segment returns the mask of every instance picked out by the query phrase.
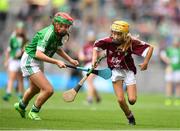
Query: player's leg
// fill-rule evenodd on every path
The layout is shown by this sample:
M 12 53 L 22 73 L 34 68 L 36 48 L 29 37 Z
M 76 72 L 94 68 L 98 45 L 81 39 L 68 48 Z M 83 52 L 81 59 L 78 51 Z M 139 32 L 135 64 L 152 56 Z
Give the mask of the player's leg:
M 96 102 L 100 102 L 100 100 L 101 100 L 99 95 L 94 84 L 94 81 L 95 75 L 91 74 L 88 78 L 87 80 L 87 84 L 88 90 L 87 88 L 88 92 L 88 96 L 87 99 L 88 103 L 92 103 L 93 102 L 93 98 L 95 98 Z
M 20 102 L 14 104 L 15 109 L 19 112 L 22 118 L 25 118 L 25 114 L 26 110 L 25 110 L 29 102 L 33 97 L 34 96 L 38 93 L 39 93 L 40 90 L 30 79 L 29 84 L 29 88 L 26 90 L 22 99 Z
M 165 81 L 166 83 L 165 88 L 166 98 L 164 103 L 167 107 L 168 106 L 172 105 L 173 99 L 173 76 L 171 67 L 168 66 L 165 71 Z
M 24 91 L 24 86 L 22 73 L 21 72 L 17 72 L 18 88 L 18 93 L 17 91 L 18 95 L 17 93 L 19 99 L 22 99 Z
M 132 84 L 134 85 L 127 85 L 127 91 L 129 104 L 134 105 L 137 99 L 137 93 L 136 84 Z M 129 121 L 129 124 L 134 125 L 136 124 L 134 116 L 132 112 L 131 113 L 128 117 L 127 117 Z
M 166 88 L 165 86 L 166 90 L 165 88 L 166 96 L 166 98 L 164 103 L 167 107 L 168 106 L 172 105 L 173 99 L 173 82 L 167 81 L 166 82 Z
M 136 101 L 137 97 L 137 91 L 136 84 L 132 84 L 134 85 L 127 85 L 127 91 L 129 104 L 134 105 Z
M 13 87 L 14 83 L 14 82 L 16 79 L 16 72 L 14 71 L 9 70 L 8 73 L 8 81 L 6 90 L 6 94 L 3 96 L 3 100 L 8 101 L 10 99 Z
M 176 71 L 175 70 L 174 75 L 173 79 L 174 77 L 175 89 L 175 94 L 176 100 L 175 98 L 174 105 L 176 106 L 180 106 L 180 71 Z
M 40 90 L 39 87 L 36 86 L 33 81 L 29 79 L 29 83 L 30 87 L 25 91 L 22 101 L 26 106 L 32 98 L 37 94 L 38 94 Z
M 136 101 L 137 97 L 137 92 L 136 83 L 136 79 L 134 73 L 135 72 L 130 71 L 126 71 L 125 74 L 126 74 L 124 80 L 125 83 L 127 87 L 127 92 L 129 104 L 134 105 Z M 134 116 L 132 112 L 131 113 L 128 117 L 127 117 L 129 121 L 129 124 L 134 125 L 136 124 Z
M 118 101 L 119 105 L 123 111 L 129 121 L 129 124 L 134 125 L 135 125 L 135 118 L 134 121 L 134 123 L 131 122 L 132 116 L 134 118 L 133 115 L 128 106 L 126 102 L 124 93 L 123 88 L 123 81 L 122 80 L 118 80 L 118 81 L 113 82 L 113 85 L 116 96 Z
M 124 83 L 125 83 L 127 90 L 126 88 L 128 97 L 129 104 L 133 105 L 134 104 L 135 104 L 137 97 L 136 81 L 136 79 L 134 73 L 134 72 L 127 70 L 129 71 L 125 71 L 125 75 L 126 74 L 124 79 Z
M 129 121 L 129 124 L 134 125 L 135 125 L 135 119 L 133 124 L 132 122 L 131 124 L 130 118 L 133 116 L 132 113 L 129 108 L 126 102 L 125 97 L 123 86 L 123 81 L 124 83 L 126 76 L 127 78 L 127 74 L 126 72 L 128 71 L 124 70 L 114 69 L 112 71 L 112 77 L 111 77 L 113 84 L 114 90 L 118 100 L 119 105 L 123 111 Z
M 180 106 L 180 82 L 176 83 L 175 84 L 175 94 L 176 98 L 174 102 L 175 107 L 176 106 Z
M 39 71 L 41 72 L 38 72 L 30 76 L 30 80 L 40 89 L 40 92 L 36 99 L 34 104 L 31 110 L 28 115 L 31 119 L 36 120 L 41 120 L 39 116 L 38 115 L 38 111 L 39 113 L 41 106 L 50 98 L 53 93 L 53 88 L 43 73 L 44 72 Z
M 87 102 L 90 104 L 94 103 L 93 102 L 93 87 L 94 89 L 92 82 L 92 77 L 90 74 L 86 81 L 87 83 Z
M 8 101 L 11 95 L 12 90 L 14 85 L 15 80 L 17 80 L 17 73 L 19 70 L 19 61 L 17 60 L 10 59 L 8 66 L 8 76 L 9 74 L 8 78 L 9 76 L 8 81 L 6 92 L 6 95 L 2 98 L 7 101 Z

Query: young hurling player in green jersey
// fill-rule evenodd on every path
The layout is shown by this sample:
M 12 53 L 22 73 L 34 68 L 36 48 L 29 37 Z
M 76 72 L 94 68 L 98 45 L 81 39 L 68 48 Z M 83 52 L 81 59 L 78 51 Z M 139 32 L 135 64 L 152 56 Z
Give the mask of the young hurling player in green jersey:
M 13 86 L 15 81 L 17 80 L 17 95 L 19 99 L 21 99 L 23 94 L 24 89 L 23 86 L 23 79 L 20 67 L 20 60 L 22 56 L 24 50 L 24 46 L 27 42 L 26 35 L 24 28 L 24 23 L 20 21 L 16 23 L 16 28 L 13 32 L 11 36 L 9 41 L 9 45 L 5 53 L 5 58 L 4 65 L 6 69 L 7 67 L 8 73 L 8 81 L 5 95 L 3 96 L 3 100 L 8 101 L 11 97 Z
M 21 60 L 21 69 L 23 73 L 23 76 L 28 76 L 30 82 L 30 86 L 26 91 L 22 99 L 19 103 L 15 103 L 14 106 L 16 110 L 20 113 L 21 117 L 25 118 L 25 110 L 29 102 L 35 95 L 39 93 L 28 115 L 29 118 L 35 120 L 41 120 L 41 119 L 38 114 L 42 106 L 50 97 L 53 93 L 53 87 L 44 75 L 43 64 L 44 61 L 50 63 L 55 64 L 60 68 L 66 68 L 66 66 L 64 62 L 63 61 L 52 58 L 52 56 L 56 53 L 63 58 L 69 62 L 74 65 L 79 65 L 78 61 L 73 59 L 61 48 L 63 44 L 63 40 L 65 37 L 69 37 L 69 33 L 68 32 L 70 27 L 73 23 L 73 19 L 66 13 L 63 12 L 59 12 L 54 15 L 51 25 L 37 32 L 33 38 L 31 43 L 26 46 L 25 51 Z
M 166 83 L 166 97 L 167 97 L 165 101 L 165 105 L 170 106 L 168 105 L 174 104 L 175 106 L 179 106 L 180 104 L 180 40 L 177 38 L 175 38 L 172 46 L 168 47 L 167 48 L 167 49 L 161 52 L 161 57 L 162 59 L 167 65 L 170 69 L 170 73 L 168 72 L 165 77 Z M 175 96 L 176 98 L 173 104 L 173 92 L 174 91 L 173 87 L 175 87 Z

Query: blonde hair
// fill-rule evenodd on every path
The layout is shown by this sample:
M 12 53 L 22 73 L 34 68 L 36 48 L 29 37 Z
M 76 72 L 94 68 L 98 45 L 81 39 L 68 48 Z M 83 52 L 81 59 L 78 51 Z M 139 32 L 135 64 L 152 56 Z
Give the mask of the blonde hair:
M 132 39 L 138 39 L 140 37 L 139 34 L 136 34 L 132 36 L 131 33 L 127 33 L 129 34 L 125 34 L 124 37 L 123 35 L 125 42 L 117 47 L 117 49 L 122 51 L 125 52 L 130 48 L 132 51 Z
M 123 35 L 125 42 L 117 47 L 117 49 L 122 51 L 125 52 L 131 47 L 132 43 L 132 39 L 130 33 L 126 34 L 124 34 L 124 37 Z

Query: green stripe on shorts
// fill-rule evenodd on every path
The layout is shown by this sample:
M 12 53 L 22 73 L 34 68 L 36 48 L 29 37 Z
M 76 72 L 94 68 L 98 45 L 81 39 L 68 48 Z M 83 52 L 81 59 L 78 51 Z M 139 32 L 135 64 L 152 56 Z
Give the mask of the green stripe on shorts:
M 25 67 L 27 68 L 27 70 L 31 76 L 32 73 L 33 75 L 33 71 L 30 65 L 32 59 L 28 54 L 27 62 L 26 60 L 26 65 L 29 65 Z

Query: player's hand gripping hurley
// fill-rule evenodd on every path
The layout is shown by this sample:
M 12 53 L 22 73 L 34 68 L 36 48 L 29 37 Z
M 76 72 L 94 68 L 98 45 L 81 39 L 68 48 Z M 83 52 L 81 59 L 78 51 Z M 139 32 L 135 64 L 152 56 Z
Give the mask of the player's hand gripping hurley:
M 88 77 L 92 72 L 94 69 L 94 67 L 92 67 L 88 72 L 86 75 L 86 76 L 83 77 L 80 81 L 77 86 L 67 91 L 66 91 L 63 93 L 63 97 L 64 101 L 69 102 L 75 101 L 74 100 L 78 92 L 82 86 L 84 82 L 85 82 Z M 95 62 L 95 65 L 99 64 L 101 60 L 105 58 L 107 56 L 105 55 L 101 57 Z

